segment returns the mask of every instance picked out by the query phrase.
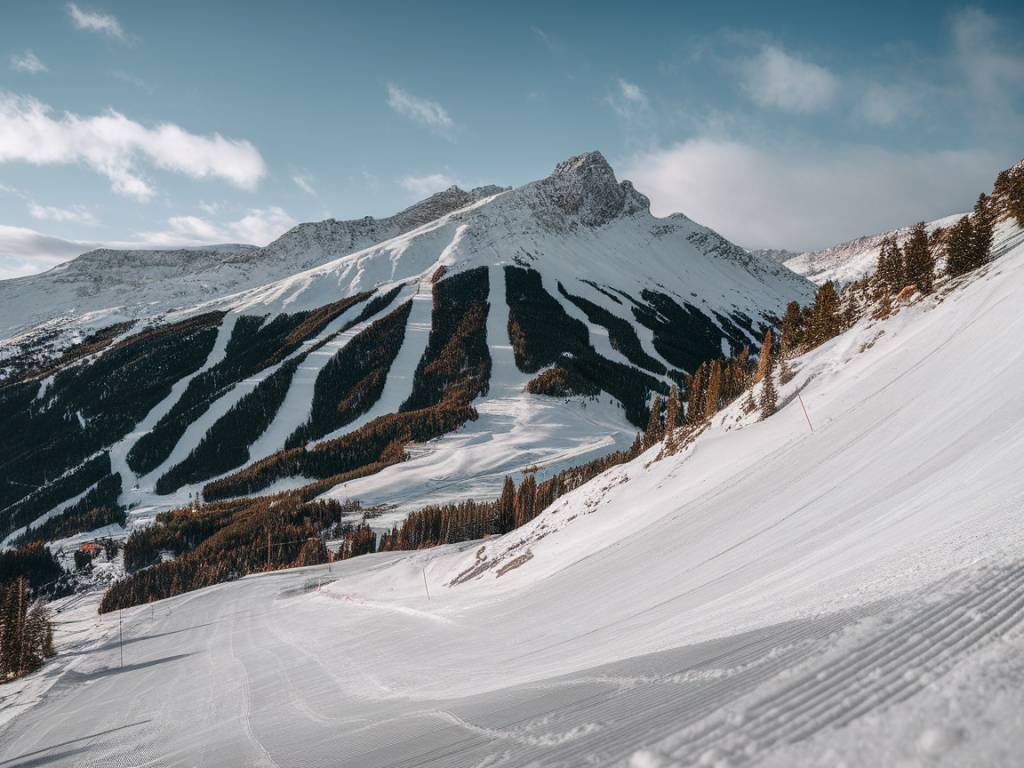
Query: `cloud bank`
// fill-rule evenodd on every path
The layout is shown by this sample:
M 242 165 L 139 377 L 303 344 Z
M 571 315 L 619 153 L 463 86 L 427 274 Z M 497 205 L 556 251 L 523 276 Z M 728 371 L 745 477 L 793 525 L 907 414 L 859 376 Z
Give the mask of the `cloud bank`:
M 142 201 L 152 198 L 156 191 L 139 170 L 140 160 L 146 160 L 159 169 L 178 173 L 194 178 L 218 177 L 242 189 L 253 189 L 266 172 L 264 161 L 256 147 L 246 140 L 228 139 L 216 133 L 207 136 L 194 134 L 172 123 L 163 123 L 151 129 L 113 110 L 93 117 L 80 117 L 72 113 L 55 116 L 50 107 L 33 98 L 0 92 L 0 162 L 24 162 L 37 165 L 62 165 L 80 163 L 107 178 L 116 193 Z
M 652 199 L 652 210 L 660 216 L 679 211 L 745 247 L 775 247 L 810 250 L 925 219 L 933 219 L 969 208 L 978 192 L 989 190 L 997 172 L 1007 161 L 984 149 L 903 154 L 875 147 L 850 146 L 817 150 L 800 147 L 766 147 L 736 140 L 703 138 L 636 155 L 626 165 L 623 175 Z

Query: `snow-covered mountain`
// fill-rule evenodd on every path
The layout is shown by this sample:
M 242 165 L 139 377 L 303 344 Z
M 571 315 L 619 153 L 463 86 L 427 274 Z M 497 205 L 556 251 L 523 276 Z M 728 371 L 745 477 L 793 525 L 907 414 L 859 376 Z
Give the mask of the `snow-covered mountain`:
M 674 455 L 655 447 L 564 495 L 532 521 L 503 536 L 418 551 L 385 552 L 324 566 L 263 574 L 103 617 L 71 608 L 61 640 L 67 653 L 0 706 L 13 720 L 0 734 L 0 761 L 69 760 L 82 765 L 141 764 L 415 766 L 834 766 L 1002 766 L 1018 764 L 1024 737 L 1019 721 L 1024 695 L 1024 542 L 1020 522 L 1024 468 L 1024 353 L 1014 341 L 1024 332 L 1024 230 L 1005 219 L 996 229 L 992 263 L 969 275 L 944 281 L 933 295 L 898 302 L 884 318 L 868 311 L 853 327 L 789 362 L 793 377 L 779 386 L 779 410 L 764 420 L 737 398 Z M 581 230 L 585 194 L 560 214 L 546 210 L 537 239 Z M 625 189 L 586 212 L 616 232 L 636 193 Z M 298 295 L 337 275 L 332 268 L 246 299 L 257 304 Z M 733 271 L 743 260 L 689 253 L 687 260 Z M 454 273 L 467 229 L 449 253 L 445 274 Z M 556 179 L 524 193 L 535 202 L 560 185 Z M 466 210 L 453 216 L 453 234 L 479 214 Z M 414 239 L 389 251 L 400 259 L 415 252 Z M 539 265 L 552 250 L 530 249 Z M 512 343 L 488 337 L 492 352 Z M 487 214 L 505 220 L 500 205 Z
M 106 494 L 140 509 L 173 506 L 201 493 L 209 499 L 305 486 L 391 506 L 382 522 L 401 517 L 412 502 L 493 495 L 506 473 L 536 465 L 545 473 L 628 444 L 647 418 L 648 403 L 706 360 L 756 346 L 790 300 L 809 301 L 814 286 L 780 265 L 758 258 L 679 213 L 662 219 L 650 215 L 648 201 L 594 152 L 561 162 L 551 176 L 516 189 L 447 190 L 389 219 L 300 225 L 267 247 L 237 251 L 93 252 L 41 275 L 0 284 L 8 320 L 36 306 L 43 315 L 67 318 L 27 330 L 0 349 L 8 376 L 0 385 L 0 417 L 6 458 L 0 469 L 22 479 L 0 489 L 4 535 Z M 56 341 L 73 328 L 80 343 L 66 348 Z
M 909 237 L 912 227 L 907 226 L 890 231 L 861 237 L 820 250 L 795 254 L 780 250 L 779 255 L 789 255 L 777 260 L 788 268 L 819 285 L 831 280 L 841 286 L 857 281 L 875 272 L 882 242 L 888 237 L 894 237 L 901 247 Z M 962 212 L 926 223 L 929 232 L 948 226 L 961 217 Z
M 370 217 L 345 221 L 331 219 L 298 225 L 264 248 L 234 244 L 167 250 L 93 250 L 38 275 L 0 282 L 0 337 L 13 336 L 35 325 L 60 318 L 62 322 L 54 326 L 94 330 L 106 323 L 131 318 L 143 319 L 271 282 L 407 232 L 419 226 L 501 190 L 497 187 L 482 187 L 467 192 L 453 186 L 383 220 Z M 64 254 L 73 244 L 63 242 Z

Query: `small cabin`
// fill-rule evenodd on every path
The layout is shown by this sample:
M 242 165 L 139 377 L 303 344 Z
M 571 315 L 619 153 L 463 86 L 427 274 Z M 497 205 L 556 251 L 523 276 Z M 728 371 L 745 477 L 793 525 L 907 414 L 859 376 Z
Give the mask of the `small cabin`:
M 79 551 L 89 554 L 90 556 L 94 556 L 104 549 L 95 542 L 85 542 L 80 545 Z

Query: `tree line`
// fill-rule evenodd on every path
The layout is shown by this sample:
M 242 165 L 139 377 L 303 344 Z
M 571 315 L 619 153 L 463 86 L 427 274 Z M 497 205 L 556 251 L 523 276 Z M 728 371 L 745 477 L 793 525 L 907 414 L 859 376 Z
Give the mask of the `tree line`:
M 24 524 L 53 508 L 38 503 L 47 493 L 47 486 L 69 471 L 78 476 L 77 467 L 131 431 L 157 403 L 169 394 L 174 383 L 199 368 L 214 345 L 222 313 L 214 312 L 145 330 L 110 344 L 96 359 L 84 358 L 54 374 L 52 379 L 23 381 L 0 385 L 0 476 L 18 479 L 18 483 L 0 483 L 0 509 L 6 509 L 2 523 L 10 530 Z M 100 478 L 96 476 L 75 491 L 80 492 Z M 24 500 L 16 510 L 8 507 Z

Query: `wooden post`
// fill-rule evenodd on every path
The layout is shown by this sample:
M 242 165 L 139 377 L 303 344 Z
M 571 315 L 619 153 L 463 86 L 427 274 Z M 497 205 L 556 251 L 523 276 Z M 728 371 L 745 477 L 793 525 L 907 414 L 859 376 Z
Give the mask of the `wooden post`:
M 797 395 L 802 408 L 809 427 L 811 432 L 814 432 L 808 413 L 801 396 L 798 391 Z

